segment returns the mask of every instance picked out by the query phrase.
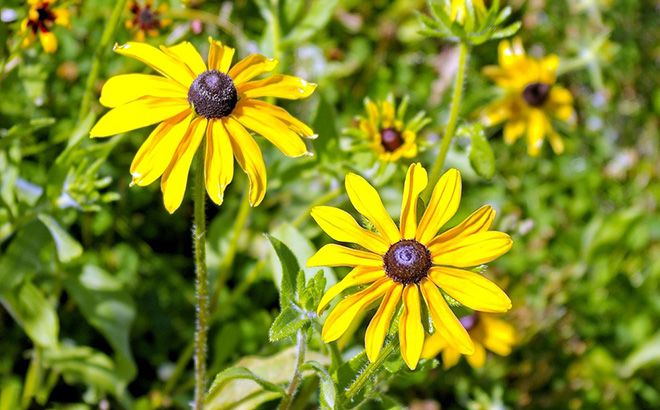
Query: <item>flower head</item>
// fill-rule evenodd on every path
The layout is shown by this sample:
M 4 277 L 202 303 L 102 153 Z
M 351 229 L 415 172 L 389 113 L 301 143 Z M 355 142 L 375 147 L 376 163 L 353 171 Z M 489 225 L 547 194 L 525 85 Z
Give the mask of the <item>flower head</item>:
M 255 207 L 263 200 L 266 187 L 266 173 L 261 151 L 247 129 L 263 136 L 288 156 L 295 157 L 307 154 L 307 148 L 301 137 L 313 137 L 313 130 L 283 109 L 257 99 L 263 97 L 291 99 L 305 98 L 313 92 L 317 85 L 296 77 L 278 74 L 255 81 L 255 77 L 274 70 L 277 61 L 257 54 L 251 55 L 231 66 L 235 50 L 209 38 L 210 46 L 207 64 L 190 43 L 184 42 L 174 46 L 156 48 L 144 43 L 132 42 L 113 48 L 117 53 L 139 60 L 159 72 L 160 76 L 144 74 L 124 74 L 110 78 L 103 87 L 100 100 L 103 105 L 112 109 L 101 118 L 90 132 L 92 137 L 109 136 L 159 123 L 137 152 L 130 169 L 134 184 L 141 186 L 149 185 L 160 177 L 165 207 L 171 214 L 179 207 L 184 195 L 189 169 L 194 155 L 201 143 L 205 140 L 205 184 L 210 198 L 218 205 L 222 203 L 225 187 L 232 181 L 234 168 L 232 154 L 250 178 L 250 204 Z
M 324 206 L 314 207 L 312 216 L 326 233 L 336 240 L 357 244 L 359 249 L 333 244 L 325 245 L 308 262 L 308 266 L 348 266 L 354 268 L 344 279 L 329 289 L 317 308 L 321 313 L 331 300 L 350 287 L 368 285 L 366 288 L 345 298 L 337 304 L 326 319 L 322 332 L 324 342 L 332 342 L 342 336 L 359 314 L 380 300 L 379 307 L 366 330 L 365 349 L 371 362 L 377 358 L 395 313 L 402 307 L 398 330 L 402 357 L 411 370 L 415 368 L 420 358 L 425 337 L 422 315 L 422 300 L 426 304 L 437 335 L 463 354 L 472 354 L 475 348 L 468 334 L 446 302 L 443 292 L 473 310 L 489 312 L 504 312 L 511 308 L 511 301 L 500 288 L 480 275 L 465 269 L 492 261 L 508 251 L 513 243 L 506 233 L 489 230 L 495 214 L 491 206 L 483 206 L 458 225 L 440 234 L 439 229 L 453 217 L 458 208 L 461 194 L 461 181 L 459 171 L 452 169 L 446 172 L 435 186 L 427 208 L 418 222 L 417 215 L 418 197 L 428 183 L 426 170 L 417 162 L 409 167 L 405 181 L 399 228 L 387 213 L 377 192 L 364 178 L 350 173 L 346 178 L 346 190 L 353 205 L 376 229 L 376 233 L 362 228 L 350 214 L 340 209 Z
M 503 41 L 499 43 L 499 66 L 488 66 L 484 68 L 484 74 L 494 80 L 497 85 L 504 93 L 503 97 L 487 106 L 483 111 L 483 121 L 488 125 L 495 125 L 506 121 L 504 128 L 504 141 L 511 144 L 526 133 L 529 154 L 536 157 L 539 153 L 544 139 L 547 136 L 554 151 L 558 154 L 564 150 L 563 141 L 550 122 L 555 119 L 567 122 L 574 118 L 573 97 L 568 90 L 555 84 L 559 58 L 555 55 L 550 55 L 542 59 L 537 59 L 527 56 L 519 38 L 515 38 L 513 42 Z
M 68 10 L 63 7 L 54 7 L 57 0 L 28 0 L 29 8 L 27 17 L 21 23 L 21 36 L 23 36 L 23 46 L 27 47 L 33 43 L 38 36 L 44 50 L 48 53 L 53 53 L 57 50 L 58 44 L 57 38 L 52 31 L 55 25 L 68 26 L 70 23 Z
M 170 24 L 172 20 L 162 18 L 162 16 L 168 9 L 167 3 L 161 3 L 158 7 L 154 7 L 153 0 L 145 0 L 141 5 L 137 0 L 133 0 L 127 5 L 131 16 L 125 21 L 125 26 L 134 33 L 135 40 L 140 41 L 144 41 L 146 34 L 153 37 L 158 35 L 161 29 Z
M 473 355 L 465 356 L 469 364 L 474 368 L 482 368 L 486 359 L 486 349 L 502 356 L 506 356 L 510 354 L 516 338 L 516 334 L 513 326 L 491 314 L 476 312 L 461 318 L 460 322 L 467 331 L 474 343 L 475 350 Z M 450 345 L 438 334 L 434 334 L 426 339 L 422 353 L 422 358 L 432 358 L 441 352 L 445 369 L 451 368 L 458 363 L 461 353 Z

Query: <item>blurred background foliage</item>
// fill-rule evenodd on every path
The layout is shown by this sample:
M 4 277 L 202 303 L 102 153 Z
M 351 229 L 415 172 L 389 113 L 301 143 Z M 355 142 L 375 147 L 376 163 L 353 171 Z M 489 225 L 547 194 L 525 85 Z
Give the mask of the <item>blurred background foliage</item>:
M 485 202 L 498 210 L 495 228 L 512 234 L 515 247 L 490 267 L 487 274 L 507 289 L 515 308 L 505 318 L 517 328 L 519 344 L 508 358 L 490 356 L 484 369 L 472 370 L 464 361 L 447 371 L 430 363 L 414 373 L 402 369 L 393 381 L 379 385 L 381 399 L 366 408 L 454 409 L 535 408 L 660 408 L 660 245 L 658 119 L 660 112 L 658 3 L 643 0 L 513 1 L 511 20 L 522 20 L 520 35 L 531 55 L 558 54 L 562 59 L 559 81 L 576 96 L 577 129 L 564 131 L 567 152 L 556 157 L 546 145 L 539 158 L 528 158 L 524 144 L 505 145 L 497 128 L 486 131 L 495 159 L 495 176 L 486 180 L 473 170 L 468 159 L 469 141 L 459 133 L 446 164 L 462 170 L 465 197 L 453 224 Z M 59 50 L 46 55 L 38 44 L 16 51 L 18 28 L 28 9 L 21 1 L 3 0 L 0 42 L 4 71 L 0 88 L 0 409 L 35 408 L 186 408 L 192 393 L 191 361 L 194 307 L 190 201 L 171 217 L 164 210 L 158 185 L 130 188 L 129 164 L 147 131 L 141 130 L 105 140 L 88 140 L 88 130 L 102 110 L 95 101 L 104 80 L 114 74 L 144 70 L 142 65 L 97 48 L 113 4 L 99 0 L 62 2 L 72 11 L 71 28 L 56 27 Z M 165 14 L 173 23 L 146 42 L 168 45 L 186 39 L 205 51 L 209 34 L 235 47 L 241 57 L 257 51 L 280 59 L 280 69 L 320 84 L 312 98 L 286 107 L 315 128 L 314 157 L 290 160 L 260 141 L 268 165 L 269 189 L 263 205 L 253 210 L 246 205 L 247 178 L 238 172 L 221 208 L 209 205 L 208 261 L 213 292 L 209 374 L 215 374 L 239 361 L 275 384 L 289 380 L 292 341 L 269 342 L 268 329 L 279 312 L 278 286 L 282 272 L 263 233 L 268 232 L 292 248 L 301 266 L 317 247 L 328 241 L 308 215 L 309 206 L 324 200 L 344 207 L 343 177 L 349 169 L 375 179 L 390 211 L 397 215 L 405 164 L 375 167 L 372 153 L 351 150 L 344 132 L 363 111 L 363 98 L 410 97 L 410 113 L 425 110 L 433 122 L 421 132 L 427 149 L 418 160 L 431 165 L 446 118 L 457 55 L 454 45 L 420 35 L 416 12 L 427 13 L 422 0 L 327 0 L 243 0 L 219 2 L 192 0 L 182 3 L 171 1 Z M 469 127 L 476 110 L 493 99 L 494 87 L 480 74 L 480 67 L 497 62 L 495 42 L 474 49 L 469 64 L 461 127 Z M 93 85 L 92 113 L 78 113 L 95 51 L 100 53 L 100 75 Z M 294 408 L 315 408 L 319 379 L 307 377 Z M 252 385 L 235 388 L 227 403 L 250 391 L 263 408 L 272 408 L 274 395 Z M 364 327 L 343 346 L 346 357 L 359 351 Z M 112 41 L 127 42 L 133 34 L 124 27 L 126 9 Z M 333 284 L 345 271 L 324 270 L 327 283 Z M 308 354 L 322 361 L 318 342 Z M 310 281 L 318 270 L 306 269 Z

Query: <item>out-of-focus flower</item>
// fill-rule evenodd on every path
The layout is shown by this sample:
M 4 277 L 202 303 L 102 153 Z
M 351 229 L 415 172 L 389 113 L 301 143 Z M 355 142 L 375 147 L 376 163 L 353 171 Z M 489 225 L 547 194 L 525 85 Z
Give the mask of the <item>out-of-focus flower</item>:
M 539 59 L 527 56 L 520 39 L 516 38 L 513 42 L 503 41 L 499 44 L 499 66 L 488 66 L 483 69 L 484 74 L 493 80 L 504 93 L 503 97 L 485 107 L 482 112 L 483 123 L 490 126 L 505 122 L 504 131 L 504 141 L 510 145 L 522 136 L 526 135 L 529 155 L 535 156 L 539 154 L 544 138 L 547 137 L 555 153 L 560 154 L 564 149 L 563 141 L 552 125 L 552 118 L 569 123 L 574 119 L 573 98 L 568 90 L 556 84 L 556 72 L 559 65 L 559 59 L 555 54 Z
M 506 356 L 510 354 L 516 338 L 516 334 L 513 326 L 491 314 L 477 312 L 460 318 L 461 323 L 468 333 L 474 343 L 474 353 L 465 357 L 472 368 L 482 368 L 486 359 L 486 349 L 502 356 Z M 426 339 L 421 358 L 430 359 L 442 352 L 443 366 L 447 370 L 457 364 L 462 353 L 454 348 L 436 333 Z
M 451 20 L 464 24 L 467 13 L 475 13 L 481 16 L 486 14 L 487 10 L 484 4 L 483 0 L 445 0 L 444 3 L 446 8 L 448 7 Z
M 51 1 L 45 0 L 28 0 L 29 9 L 27 17 L 21 22 L 21 35 L 23 38 L 23 46 L 28 47 L 38 38 L 43 48 L 46 53 L 53 53 L 57 50 L 58 44 L 57 38 L 52 31 L 55 25 L 70 26 L 70 16 L 68 10 L 63 7 L 55 7 L 56 0 Z
M 348 288 L 369 285 L 364 289 L 345 298 L 335 306 L 327 318 L 322 330 L 322 338 L 327 343 L 338 340 L 360 314 L 382 299 L 366 331 L 365 348 L 369 360 L 373 362 L 378 356 L 400 302 L 403 306 L 398 332 L 402 357 L 410 369 L 415 369 L 421 355 L 425 337 L 422 315 L 422 297 L 426 304 L 437 335 L 462 354 L 472 354 L 475 348 L 470 337 L 445 300 L 443 292 L 473 310 L 489 312 L 505 312 L 511 308 L 511 301 L 503 291 L 493 283 L 477 273 L 464 269 L 492 261 L 511 249 L 512 240 L 506 233 L 489 230 L 496 212 L 489 206 L 483 206 L 458 225 L 438 235 L 438 231 L 457 211 L 461 195 L 461 178 L 457 169 L 451 169 L 444 174 L 434 188 L 427 208 L 418 223 L 417 216 L 418 197 L 428 183 L 427 172 L 418 162 L 409 167 L 405 181 L 399 228 L 385 210 L 377 191 L 363 178 L 355 174 L 346 175 L 346 187 L 348 196 L 353 205 L 375 228 L 376 232 L 362 228 L 350 214 L 337 208 L 323 206 L 313 207 L 312 216 L 323 230 L 335 240 L 357 244 L 360 249 L 331 244 L 323 246 L 308 262 L 308 266 L 348 266 L 354 268 L 344 279 L 329 289 L 320 302 L 317 310 L 319 315 L 330 301 Z
M 142 4 L 136 0 L 132 0 L 127 6 L 131 14 L 129 18 L 125 21 L 125 26 L 133 32 L 135 40 L 140 41 L 144 41 L 146 34 L 153 37 L 158 35 L 161 29 L 171 24 L 171 19 L 165 19 L 161 17 L 170 9 L 166 3 L 161 3 L 158 7 L 154 7 L 153 0 L 145 0 Z
M 231 67 L 235 50 L 209 38 L 210 46 L 207 65 L 191 43 L 186 42 L 170 47 L 162 46 L 158 49 L 145 43 L 131 42 L 114 48 L 115 52 L 141 61 L 163 75 L 125 74 L 110 78 L 103 87 L 100 99 L 101 104 L 112 109 L 101 118 L 90 132 L 92 137 L 110 136 L 155 124 L 159 124 L 139 149 L 130 168 L 134 184 L 141 186 L 149 185 L 160 177 L 165 207 L 172 214 L 182 203 L 192 159 L 205 136 L 205 181 L 208 195 L 218 205 L 222 204 L 225 187 L 232 181 L 234 169 L 232 153 L 250 179 L 250 204 L 255 207 L 262 201 L 266 188 L 266 171 L 260 149 L 246 128 L 265 137 L 289 157 L 296 157 L 308 154 L 306 146 L 301 137 L 314 137 L 312 129 L 280 107 L 258 100 L 263 97 L 298 99 L 308 97 L 317 86 L 297 77 L 277 74 L 258 80 L 253 79 L 276 68 L 277 61 L 258 54 L 250 55 Z

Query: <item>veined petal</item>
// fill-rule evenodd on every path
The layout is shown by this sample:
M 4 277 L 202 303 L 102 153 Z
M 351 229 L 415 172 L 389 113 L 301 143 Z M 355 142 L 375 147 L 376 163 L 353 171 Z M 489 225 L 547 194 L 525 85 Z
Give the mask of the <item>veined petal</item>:
M 229 75 L 233 80 L 235 85 L 238 86 L 243 83 L 248 81 L 261 74 L 272 71 L 277 65 L 279 61 L 257 54 L 252 54 L 241 60 L 229 70 Z
M 140 61 L 166 76 L 180 83 L 187 89 L 195 78 L 187 66 L 176 59 L 166 54 L 160 50 L 152 46 L 145 43 L 135 42 L 129 42 L 123 45 L 115 45 L 113 49 L 117 53 Z
M 249 195 L 250 205 L 254 207 L 260 204 L 263 199 L 266 192 L 267 181 L 265 164 L 259 147 L 247 130 L 237 121 L 230 117 L 222 119 L 229 134 L 234 155 L 240 166 L 246 173 L 250 182 Z
M 347 297 L 338 304 L 332 311 L 326 320 L 322 330 L 322 338 L 325 344 L 336 340 L 342 336 L 356 316 L 363 310 L 368 309 L 371 304 L 375 302 L 385 294 L 395 284 L 392 280 L 386 277 L 377 281 L 367 288 L 353 295 Z
M 460 202 L 461 194 L 461 177 L 459 171 L 455 169 L 450 169 L 442 176 L 434 188 L 433 192 L 428 205 L 420 221 L 416 235 L 416 239 L 423 244 L 428 244 L 438 231 L 447 221 L 453 217 L 457 210 Z
M 348 196 L 351 202 L 357 211 L 366 217 L 376 228 L 380 234 L 388 240 L 390 245 L 397 242 L 402 238 L 395 224 L 387 212 L 376 190 L 362 177 L 356 174 L 350 173 L 345 177 L 345 184 Z
M 386 276 L 382 267 L 358 266 L 351 270 L 342 280 L 331 287 L 328 290 L 323 296 L 317 308 L 317 312 L 320 316 L 321 313 L 331 300 L 348 288 L 360 285 L 371 283 Z
M 426 188 L 428 181 L 426 170 L 422 167 L 420 163 L 415 163 L 410 165 L 405 179 L 402 204 L 400 220 L 400 230 L 401 236 L 405 239 L 414 239 L 417 228 L 417 203 L 420 193 Z
M 245 82 L 237 87 L 237 91 L 244 96 L 248 98 L 252 98 L 271 97 L 296 100 L 307 97 L 313 93 L 317 86 L 316 84 L 308 82 L 301 78 L 293 76 L 276 74 L 261 80 Z
M 371 252 L 358 250 L 335 244 L 328 244 L 319 249 L 317 253 L 310 258 L 307 263 L 307 267 L 312 267 L 325 266 L 329 267 L 344 266 L 364 266 L 383 267 L 383 261 L 381 256 Z
M 477 342 L 474 343 L 475 350 L 473 354 L 466 356 L 466 358 L 471 367 L 478 369 L 478 368 L 482 368 L 485 363 L 486 357 L 486 352 L 483 345 Z
M 122 74 L 110 78 L 104 85 L 101 94 L 100 101 L 102 105 L 112 108 L 122 105 L 146 96 L 160 98 L 172 98 L 187 99 L 187 90 L 180 84 L 172 80 L 165 77 L 145 74 Z
M 169 213 L 174 213 L 180 205 L 184 197 L 190 166 L 196 151 L 206 131 L 207 121 L 204 117 L 197 117 L 191 123 L 187 133 L 177 149 L 174 157 L 165 171 L 161 180 L 161 189 L 163 193 L 164 204 Z
M 437 286 L 459 302 L 471 309 L 484 312 L 505 312 L 511 308 L 511 301 L 507 295 L 499 287 L 489 280 L 478 274 L 467 270 L 436 266 L 432 266 L 429 271 L 428 276 Z
M 249 99 L 244 102 L 245 105 L 252 107 L 262 112 L 278 119 L 284 123 L 290 129 L 299 135 L 303 137 L 311 138 L 315 137 L 312 129 L 301 121 L 292 116 L 289 112 L 282 108 L 259 100 Z
M 183 140 L 189 125 L 194 115 L 190 110 L 164 121 L 158 125 L 139 149 L 132 162 L 130 170 L 134 183 L 139 186 L 145 186 L 150 184 L 160 177 L 172 160 L 178 146 Z
M 223 203 L 224 191 L 226 187 L 231 181 L 233 177 L 233 152 L 228 133 L 221 120 L 213 120 L 209 123 L 206 141 L 205 162 L 205 183 L 208 194 L 212 201 L 219 205 Z
M 482 231 L 487 231 L 491 226 L 495 216 L 495 211 L 490 205 L 484 205 L 469 216 L 459 224 L 437 236 L 428 244 L 429 247 L 441 243 L 466 237 Z
M 196 77 L 200 74 L 206 71 L 206 66 L 200 54 L 190 42 L 185 41 L 171 47 L 161 46 L 159 47 L 164 53 L 177 60 L 188 68 L 193 76 Z
M 227 73 L 231 64 L 235 51 L 235 49 L 224 45 L 220 42 L 209 37 L 210 47 L 208 57 L 208 68 L 217 70 L 223 73 Z
M 415 369 L 419 360 L 423 347 L 425 334 L 421 319 L 421 302 L 417 285 L 413 284 L 405 286 L 403 293 L 403 311 L 399 323 L 399 333 L 401 352 L 403 359 L 411 370 Z
M 439 290 L 431 280 L 423 279 L 420 283 L 422 292 L 430 313 L 435 328 L 435 332 L 441 332 L 440 336 L 447 341 L 450 346 L 456 349 L 463 354 L 472 354 L 474 351 L 474 345 L 467 332 L 456 317 L 447 304 L 444 298 Z
M 403 285 L 394 283 L 386 293 L 378 309 L 369 324 L 365 334 L 365 350 L 370 361 L 373 362 L 377 359 L 390 326 L 391 320 L 394 314 L 402 293 Z
M 144 97 L 112 109 L 99 119 L 90 132 L 91 137 L 101 137 L 114 135 L 140 128 L 171 118 L 191 109 L 186 100 L 178 99 L 165 99 L 149 97 Z
M 514 327 L 509 323 L 487 314 L 480 315 L 480 320 L 483 324 L 484 334 L 482 342 L 487 349 L 499 355 L 504 356 L 509 355 L 516 340 L 516 335 Z
M 459 267 L 470 267 L 475 266 L 492 261 L 507 252 L 512 247 L 512 241 L 509 235 L 502 232 L 494 231 L 489 231 L 485 232 L 480 232 L 460 239 L 434 244 L 434 246 L 429 246 L 433 263 L 439 265 Z
M 344 242 L 355 243 L 379 255 L 384 255 L 389 248 L 388 242 L 378 235 L 361 227 L 349 213 L 337 208 L 326 206 L 317 206 L 312 209 L 311 215 L 321 228 L 330 236 L 337 241 Z

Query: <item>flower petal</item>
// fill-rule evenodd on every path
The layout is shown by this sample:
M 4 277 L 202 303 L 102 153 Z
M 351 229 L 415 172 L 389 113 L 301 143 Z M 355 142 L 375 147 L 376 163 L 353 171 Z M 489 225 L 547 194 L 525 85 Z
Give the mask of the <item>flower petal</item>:
M 495 231 L 488 231 L 474 234 L 457 240 L 435 244 L 429 247 L 432 256 L 433 264 L 458 267 L 471 267 L 492 261 L 510 250 L 512 243 L 511 238 L 506 233 Z
M 430 247 L 440 243 L 447 242 L 451 240 L 457 240 L 483 231 L 487 231 L 491 226 L 495 216 L 495 211 L 490 205 L 484 205 L 469 216 L 459 224 L 452 228 L 435 237 L 428 245 Z
M 400 230 L 401 236 L 405 239 L 414 239 L 417 228 L 417 203 L 420 193 L 426 188 L 428 181 L 426 170 L 422 167 L 420 163 L 415 163 L 410 165 L 406 177 L 404 186 L 403 197 L 400 220 Z
M 546 129 L 549 124 L 544 112 L 539 109 L 530 110 L 527 127 L 527 136 L 528 154 L 531 156 L 538 156 L 540 152 L 540 149 L 543 143 L 543 139 L 546 133 Z
M 148 65 L 155 70 L 168 77 L 180 83 L 187 89 L 195 78 L 187 66 L 176 59 L 166 54 L 160 50 L 146 43 L 134 42 L 129 42 L 122 45 L 115 44 L 113 50 L 119 54 L 138 60 Z
M 505 124 L 503 133 L 504 135 L 504 140 L 508 145 L 513 143 L 524 134 L 526 123 L 523 119 L 511 119 Z
M 421 358 L 428 359 L 432 359 L 448 346 L 446 341 L 441 337 L 439 332 L 437 330 L 435 333 L 426 336 L 421 354 Z
M 415 369 L 419 360 L 423 347 L 425 334 L 421 319 L 421 302 L 417 285 L 406 285 L 403 292 L 403 311 L 399 323 L 399 334 L 401 353 L 404 360 L 411 370 Z
M 516 335 L 514 327 L 510 324 L 491 315 L 483 314 L 479 316 L 484 328 L 484 334 L 482 342 L 487 349 L 499 355 L 504 356 L 509 355 L 516 340 Z
M 245 97 L 250 98 L 272 97 L 295 100 L 308 97 L 316 89 L 317 84 L 308 82 L 301 78 L 293 76 L 276 74 L 261 80 L 246 82 L 237 87 L 237 91 Z
M 348 288 L 373 282 L 386 276 L 382 267 L 358 266 L 351 270 L 342 280 L 331 287 L 328 290 L 323 296 L 317 308 L 317 312 L 320 316 L 321 313 L 331 300 Z
M 433 282 L 427 279 L 423 279 L 420 283 L 422 292 L 430 313 L 435 328 L 435 332 L 441 332 L 440 335 L 449 345 L 464 354 L 472 354 L 474 350 L 473 342 L 465 329 L 449 307 L 440 291 Z
M 344 266 L 364 266 L 383 267 L 383 261 L 381 256 L 371 252 L 358 250 L 335 244 L 328 244 L 319 249 L 316 254 L 311 257 L 307 263 L 307 267 L 312 267 L 325 266 L 329 267 Z
M 159 47 L 164 53 L 177 60 L 188 68 L 191 74 L 196 77 L 207 69 L 203 59 L 197 50 L 190 42 L 185 41 L 171 47 L 161 46 Z
M 456 365 L 459 361 L 461 356 L 461 352 L 450 346 L 445 347 L 442 351 L 443 370 L 447 370 Z
M 423 244 L 427 244 L 435 236 L 438 231 L 447 221 L 453 217 L 457 210 L 460 202 L 461 194 L 461 177 L 459 171 L 452 168 L 443 175 L 435 186 L 428 205 L 421 219 L 417 230 L 416 239 Z
M 483 345 L 479 343 L 475 342 L 474 344 L 475 350 L 473 354 L 466 356 L 466 358 L 471 367 L 476 368 L 474 369 L 482 368 L 485 363 L 486 357 L 486 352 Z
M 229 70 L 229 75 L 233 80 L 235 85 L 238 86 L 263 73 L 272 71 L 277 66 L 278 62 L 276 59 L 272 59 L 258 54 L 252 54 L 241 60 Z
M 206 141 L 205 164 L 205 181 L 206 189 L 211 200 L 218 205 L 222 205 L 225 187 L 230 183 L 233 177 L 233 152 L 228 133 L 221 120 L 214 120 L 209 123 Z
M 471 309 L 484 312 L 507 312 L 512 306 L 511 301 L 504 291 L 492 282 L 484 277 L 476 273 L 467 270 L 435 266 L 430 268 L 428 275 L 431 280 L 440 288 L 459 302 Z
M 228 71 L 235 52 L 235 49 L 224 45 L 220 42 L 209 37 L 208 39 L 210 44 L 208 59 L 208 69 L 214 69 L 224 73 Z
M 388 240 L 390 245 L 397 242 L 402 238 L 395 224 L 387 212 L 376 190 L 362 177 L 356 174 L 350 173 L 345 177 L 345 184 L 348 196 L 351 202 L 357 211 L 366 217 L 376 228 L 380 234 Z
M 402 294 L 403 286 L 400 284 L 394 284 L 386 293 L 377 311 L 368 325 L 365 335 L 365 350 L 370 361 L 373 362 L 377 359 L 390 326 L 390 323 Z
M 38 35 L 42 46 L 45 52 L 51 54 L 57 50 L 58 44 L 57 38 L 53 32 L 47 31 L 39 31 Z
M 261 152 L 259 147 L 247 130 L 237 121 L 230 117 L 222 119 L 229 134 L 234 155 L 240 166 L 246 173 L 250 182 L 249 195 L 249 199 L 250 205 L 254 207 L 260 204 L 264 197 L 267 184 L 266 169 Z
M 312 209 L 311 215 L 321 228 L 330 236 L 337 241 L 355 243 L 377 254 L 382 255 L 386 253 L 389 248 L 388 242 L 378 235 L 361 227 L 349 213 L 340 209 L 327 206 L 317 206 Z
M 101 104 L 107 107 L 114 108 L 146 96 L 161 98 L 174 98 L 187 99 L 187 90 L 178 83 L 165 77 L 145 74 L 123 74 L 114 76 L 107 80 L 102 89 L 100 100 Z
M 144 97 L 112 109 L 99 119 L 90 132 L 91 137 L 101 137 L 114 135 L 151 125 L 155 123 L 169 119 L 189 110 L 190 108 L 186 100 L 176 99 L 165 99 L 149 97 Z
M 285 124 L 291 130 L 303 137 L 310 138 L 314 138 L 315 136 L 311 128 L 301 121 L 292 116 L 289 112 L 282 108 L 259 100 L 250 99 L 245 101 L 245 104 L 257 109 L 262 112 L 276 118 Z

